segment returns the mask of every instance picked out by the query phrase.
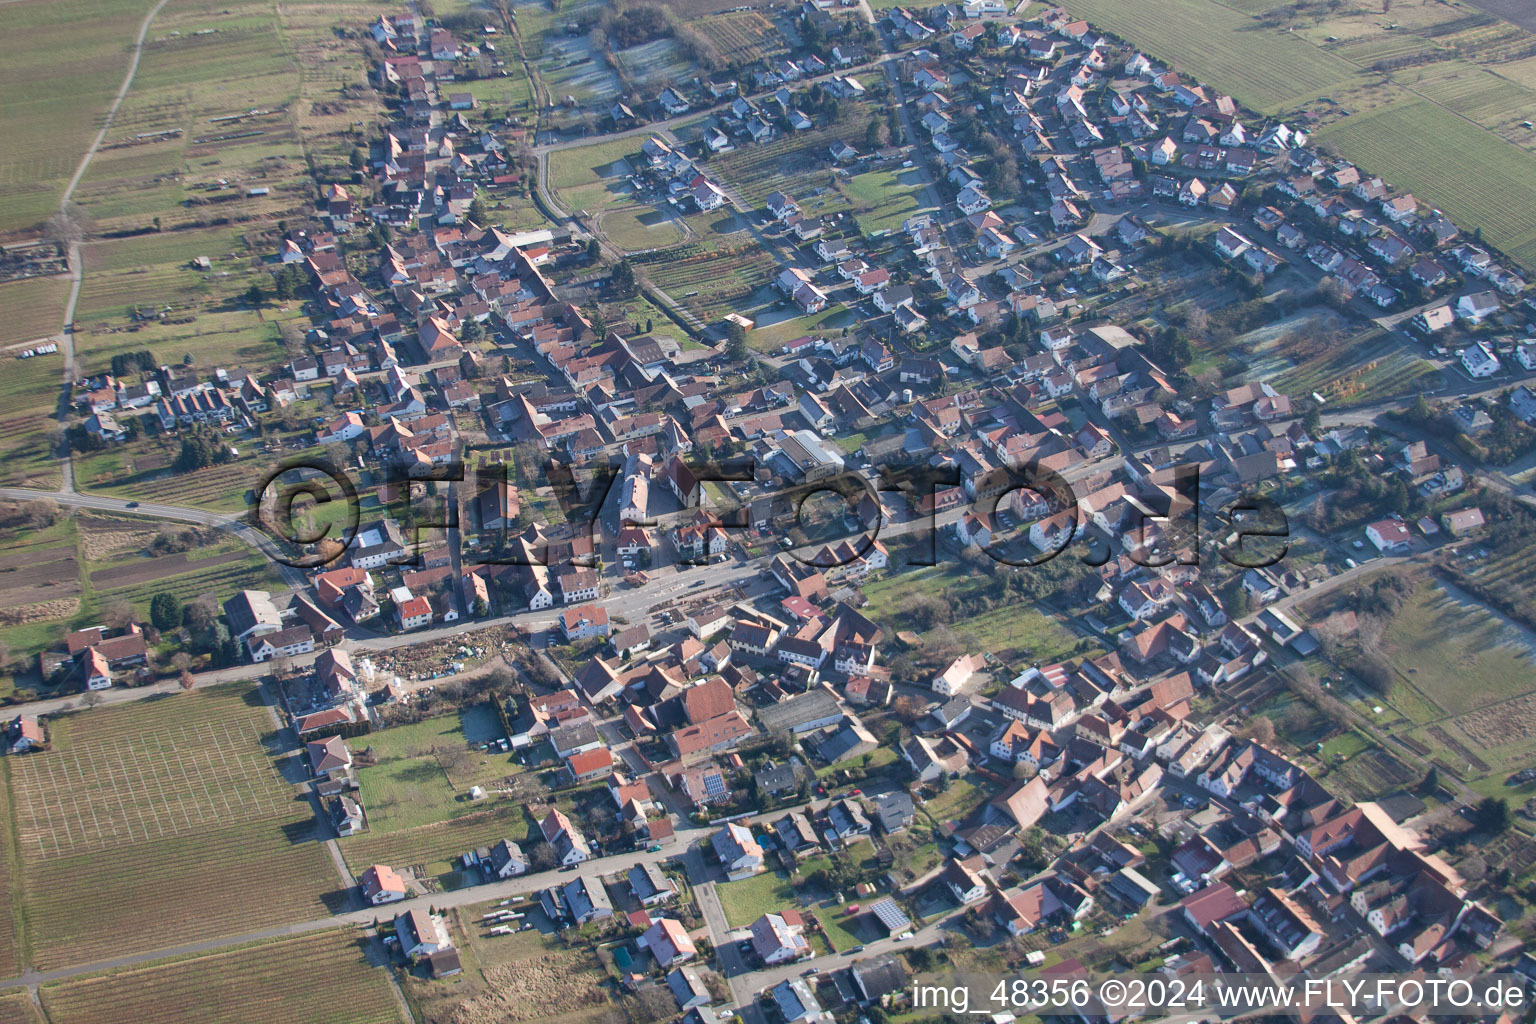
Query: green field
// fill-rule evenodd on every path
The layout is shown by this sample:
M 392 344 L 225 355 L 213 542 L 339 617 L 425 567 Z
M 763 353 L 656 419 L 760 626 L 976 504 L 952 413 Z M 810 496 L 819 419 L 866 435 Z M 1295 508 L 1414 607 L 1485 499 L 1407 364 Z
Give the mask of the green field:
M 10 760 L 11 817 L 21 865 L 20 900 L 30 964 L 43 970 L 109 958 L 126 948 L 158 949 L 326 915 L 325 897 L 341 888 L 335 868 L 317 840 L 311 807 L 280 774 L 265 745 L 275 726 L 254 689 L 241 685 L 91 710 L 50 723 L 51 750 Z
M 1449 715 L 1458 715 L 1495 702 L 1536 690 L 1531 651 L 1521 630 L 1506 623 L 1480 605 L 1453 595 L 1437 584 L 1425 584 L 1394 617 L 1382 641 L 1394 665 L 1419 692 Z
M 678 219 L 664 211 L 638 206 L 611 210 L 600 217 L 601 230 L 610 241 L 627 251 L 632 251 L 668 246 L 681 242 L 683 235 Z
M 788 877 L 772 870 L 751 878 L 717 884 L 716 892 L 729 924 L 732 928 L 746 927 L 764 914 L 777 912 L 797 906 L 797 894 Z
M 1524 263 L 1536 266 L 1536 155 L 1526 153 L 1488 132 L 1429 102 L 1412 102 L 1385 108 L 1372 114 L 1346 118 L 1323 129 L 1320 139 L 1336 147 L 1344 156 L 1441 209 L 1466 229 L 1481 227 L 1485 239 Z
M 154 5 L 154 0 L 25 0 L 5 6 L 4 32 L 0 34 L 0 103 L 6 111 L 7 143 L 0 158 L 0 233 L 29 228 L 50 216 L 57 208 L 63 188 L 93 138 L 128 65 L 129 49 L 142 19 Z
M 347 929 L 335 929 L 162 964 L 136 968 L 45 986 L 40 995 L 51 1024 L 103 1024 L 109 1022 L 200 1024 L 287 1024 L 298 1019 L 310 1024 L 392 1024 L 406 1019 L 384 968 L 371 965 L 365 953 L 366 937 Z
M 631 158 L 638 160 L 643 139 L 626 138 L 555 151 L 549 154 L 549 186 L 558 191 L 596 183 L 608 179 L 626 176 L 629 172 L 628 166 Z
M 525 770 L 508 753 L 487 754 L 468 747 L 504 735 L 492 708 L 480 704 L 460 714 L 442 716 L 410 725 L 396 726 L 370 734 L 369 742 L 379 763 L 359 770 L 361 794 L 367 812 L 370 834 L 400 831 L 486 811 L 488 803 L 470 801 L 467 790 L 474 785 L 489 785 Z M 467 750 L 461 762 L 454 761 L 449 751 Z
M 907 217 L 933 208 L 922 205 L 919 197 L 922 187 L 922 173 L 915 169 L 880 171 L 857 175 L 848 180 L 845 187 L 854 204 L 854 215 L 861 231 L 867 235 L 898 229 Z
M 1305 102 L 1349 81 L 1357 72 L 1351 65 L 1287 32 L 1262 28 L 1249 16 L 1210 0 L 1165 0 L 1153 5 L 1125 0 L 1079 0 L 1071 6 L 1072 13 L 1125 38 L 1153 58 L 1164 61 L 1230 95 L 1245 106 L 1267 113 L 1278 113 Z
M 339 845 L 350 869 L 356 874 L 373 864 L 386 864 L 394 866 L 422 865 L 427 875 L 436 876 L 451 885 L 454 868 L 450 862 L 465 851 L 493 844 L 504 837 L 521 844 L 538 835 L 537 825 L 521 807 L 510 802 L 502 802 L 489 809 L 441 822 L 393 832 L 367 832 L 341 839 Z

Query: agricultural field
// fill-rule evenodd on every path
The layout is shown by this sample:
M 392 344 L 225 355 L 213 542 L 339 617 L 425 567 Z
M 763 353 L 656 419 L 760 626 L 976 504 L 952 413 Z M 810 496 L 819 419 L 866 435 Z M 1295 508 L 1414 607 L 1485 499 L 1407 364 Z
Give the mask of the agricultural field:
M 235 685 L 78 713 L 49 721 L 51 749 L 11 761 L 12 824 L 21 870 L 22 912 L 31 964 L 44 970 L 107 958 L 130 944 L 139 949 L 163 948 L 327 914 L 326 895 L 344 899 L 333 863 L 317 840 L 311 807 L 284 777 L 270 751 L 274 722 L 257 689 Z
M 97 1024 L 104 1021 L 175 1021 L 190 1024 L 284 1024 L 296 1020 L 321 1024 L 395 1024 L 408 1019 L 384 968 L 371 964 L 366 952 L 367 939 L 354 930 L 335 929 L 163 964 L 135 968 L 46 986 L 41 991 L 42 1002 L 52 1024 Z
M 854 218 L 862 234 L 869 235 L 898 229 L 908 217 L 934 209 L 923 205 L 920 196 L 922 189 L 922 173 L 915 169 L 879 171 L 856 175 L 847 181 L 845 189 L 853 204 Z
M 174 435 L 158 435 L 120 444 L 99 452 L 74 455 L 77 485 L 83 489 L 132 500 L 160 501 L 237 514 L 249 511 L 252 487 L 285 458 L 323 456 L 323 448 L 302 448 L 302 439 L 313 436 L 306 433 L 296 434 L 290 447 L 282 448 L 270 430 L 266 436 L 271 443 L 248 437 L 230 437 L 227 442 L 240 454 L 231 462 L 178 474 L 173 468 L 181 443 Z
M 76 354 L 86 372 L 101 372 L 114 354 L 149 349 L 161 363 L 181 362 L 190 353 L 198 366 L 259 370 L 282 354 L 276 322 L 300 314 L 296 303 L 286 310 L 269 301 L 252 309 L 244 295 L 254 283 L 270 292 L 271 278 L 259 261 L 277 246 L 271 239 L 271 249 L 253 250 L 243 231 L 226 227 L 163 233 L 94 242 L 84 247 L 85 273 L 77 314 Z M 204 255 L 213 262 L 210 271 L 195 270 L 191 261 Z M 131 315 L 135 307 L 164 319 L 137 320 Z
M 298 208 L 311 193 L 293 110 L 300 84 L 292 47 L 283 36 L 274 5 L 264 0 L 253 0 L 212 14 L 204 7 L 172 0 L 155 19 L 131 88 L 101 152 L 93 160 L 74 197 L 84 213 L 100 228 L 144 228 L 158 220 L 165 226 L 205 223 L 216 217 L 278 215 Z M 258 185 L 272 190 L 264 197 L 248 197 L 245 190 Z
M 3 468 L 0 479 L 9 485 L 57 488 L 61 481 L 52 418 L 57 409 L 62 390 L 63 354 L 52 354 L 22 360 L 0 355 L 8 364 L 0 376 L 0 452 Z
M 777 300 L 777 293 L 765 294 L 779 267 L 773 257 L 749 232 L 742 231 L 715 237 L 707 241 L 688 244 L 658 254 L 637 267 L 638 272 L 705 321 L 715 320 L 729 312 L 743 312 L 767 299 Z
M 15 346 L 30 347 L 31 343 L 55 334 L 59 331 L 71 281 L 66 276 L 34 278 L 0 284 L 0 307 L 6 311 L 5 323 L 0 324 L 0 359 L 9 359 L 11 354 L 5 350 Z
M 23 991 L 12 991 L 0 995 L 0 1024 L 38 1024 L 40 1019 L 27 992 Z
M 1072 7 L 1073 13 L 1125 38 L 1155 58 L 1168 62 L 1231 95 L 1244 105 L 1266 113 L 1282 112 L 1347 83 L 1357 72 L 1351 64 L 1283 30 L 1261 28 L 1249 16 L 1211 0 L 1172 0 L 1154 5 L 1117 0 L 1081 0 Z
M 1532 673 L 1533 638 L 1459 592 L 1453 594 L 1442 584 L 1425 583 L 1395 617 L 1383 638 L 1383 647 L 1397 669 L 1410 684 L 1448 715 L 1460 715 L 1485 705 L 1536 690 L 1536 679 Z
M 680 218 L 670 209 L 643 207 L 624 207 L 605 212 L 598 217 L 598 224 L 604 236 L 611 242 L 627 252 L 633 252 L 670 246 L 682 241 L 684 234 Z
M 601 182 L 609 179 L 626 177 L 631 172 L 630 161 L 639 159 L 641 139 L 623 138 L 595 144 L 553 151 L 549 155 L 549 186 L 558 192 Z
M 65 184 L 91 142 L 127 69 L 131 44 L 145 15 L 154 7 L 154 0 L 26 0 L 6 6 L 6 31 L 0 37 L 0 101 L 7 111 L 7 146 L 0 160 L 0 234 L 30 230 L 57 210 Z
M 666 82 L 685 81 L 696 73 L 691 61 L 684 55 L 675 41 L 669 38 L 661 38 L 647 43 L 613 51 L 612 59 L 621 79 L 630 87 L 629 91 L 639 90 L 645 92 L 658 91 Z
M 1434 366 L 1407 346 L 1378 333 L 1376 338 L 1357 337 L 1348 344 L 1330 347 L 1315 356 L 1285 370 L 1275 378 L 1275 387 L 1288 388 L 1299 394 L 1320 393 L 1333 404 L 1364 404 L 1416 393 L 1423 387 L 1422 378 L 1436 371 Z
M 1484 238 L 1523 263 L 1536 265 L 1536 155 L 1528 154 L 1480 128 L 1429 102 L 1413 102 L 1392 106 L 1372 114 L 1346 118 L 1322 129 L 1319 137 L 1346 156 L 1441 209 L 1466 228 L 1481 227 Z
M 710 17 L 704 20 L 700 27 L 714 44 L 722 60 L 729 65 L 744 65 L 776 56 L 786 51 L 787 45 L 782 35 L 770 19 L 756 11 L 738 11 Z

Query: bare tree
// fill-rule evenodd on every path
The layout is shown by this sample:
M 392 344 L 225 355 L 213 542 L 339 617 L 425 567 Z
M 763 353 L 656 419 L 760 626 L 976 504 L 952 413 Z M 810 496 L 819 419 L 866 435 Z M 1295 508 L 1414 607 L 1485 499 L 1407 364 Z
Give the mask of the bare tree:
M 108 604 L 104 613 L 104 619 L 109 626 L 120 629 L 125 627 L 134 621 L 133 607 L 127 602 L 121 599 L 116 599 Z
M 88 707 L 93 708 L 101 704 L 104 699 L 100 691 L 90 690 L 83 694 L 81 699 L 82 703 Z
M 190 691 L 195 685 L 195 679 L 190 671 L 184 669 L 179 673 L 178 682 L 183 691 Z

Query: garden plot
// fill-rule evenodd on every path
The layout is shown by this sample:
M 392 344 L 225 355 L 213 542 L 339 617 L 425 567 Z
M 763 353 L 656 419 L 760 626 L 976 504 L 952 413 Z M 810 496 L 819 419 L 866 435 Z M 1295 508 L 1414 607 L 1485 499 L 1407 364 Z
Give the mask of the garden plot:
M 570 97 L 581 105 L 610 103 L 618 98 L 623 90 L 619 77 L 592 48 L 586 38 L 551 34 L 546 37 L 545 54 L 539 65 L 539 74 L 553 102 L 559 103 Z

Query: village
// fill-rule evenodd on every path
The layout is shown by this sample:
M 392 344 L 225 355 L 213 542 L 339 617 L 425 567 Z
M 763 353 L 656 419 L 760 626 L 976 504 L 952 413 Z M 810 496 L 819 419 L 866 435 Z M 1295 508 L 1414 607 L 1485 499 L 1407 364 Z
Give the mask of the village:
M 1523 552 L 1534 501 L 1515 468 L 1536 449 L 1536 306 L 1516 261 L 1400 188 L 1314 144 L 1305 119 L 1265 117 L 1061 8 L 987 1 L 881 10 L 809 0 L 777 12 L 797 33 L 786 55 L 604 107 L 603 142 L 491 115 L 457 77 L 510 45 L 503 31 L 446 30 L 411 7 L 363 24 L 390 120 L 345 181 L 321 181 L 310 217 L 285 224 L 265 262 L 273 290 L 307 314 L 270 366 L 162 365 L 146 351 L 74 383 L 65 445 L 92 459 L 173 447 L 177 462 L 154 499 L 100 498 L 93 515 L 173 519 L 258 549 L 269 567 L 226 593 L 163 591 L 108 622 L 53 630 L 31 664 L 38 706 L 15 700 L 3 736 L 32 839 L 61 833 L 50 788 L 83 764 L 92 718 L 241 690 L 266 735 L 228 740 L 298 793 L 294 834 L 312 826 L 344 883 L 313 918 L 362 928 L 414 1020 L 506 1011 L 519 961 L 577 964 L 568 1013 L 611 1001 L 631 1019 L 806 1024 L 936 1019 L 911 1005 L 911 979 L 931 971 L 1022 972 L 1069 981 L 1115 974 L 1456 977 L 1511 970 L 1536 982 L 1530 866 L 1534 778 Z M 730 313 L 682 292 L 663 251 L 622 241 L 605 223 L 631 207 L 693 239 L 720 216 L 754 253 Z M 1447 694 L 1473 677 L 1431 667 L 1434 612 L 1460 627 L 1489 702 Z M 178 504 L 177 482 L 234 467 L 248 517 Z M 600 145 L 602 209 L 553 180 L 559 161 Z M 736 176 L 744 161 L 837 124 L 849 129 L 768 175 Z M 530 201 L 547 226 L 502 228 L 488 202 Z M 865 175 L 906 197 L 893 213 L 858 197 Z M 8 488 L 6 502 L 43 501 L 44 491 Z M 1085 1024 L 1128 1019 L 1101 1006 Z

